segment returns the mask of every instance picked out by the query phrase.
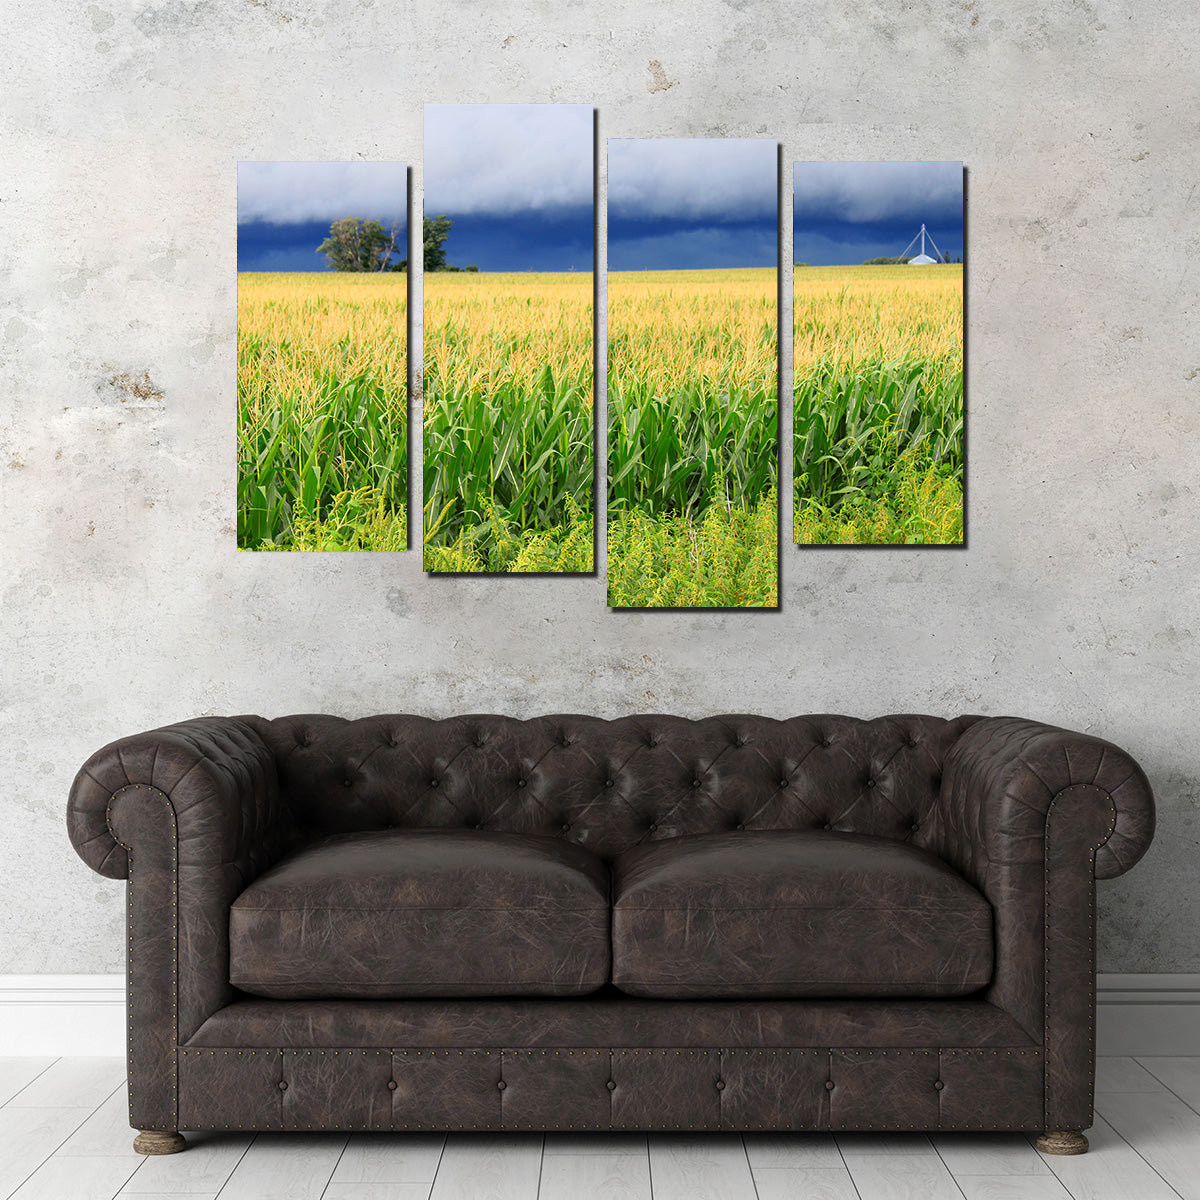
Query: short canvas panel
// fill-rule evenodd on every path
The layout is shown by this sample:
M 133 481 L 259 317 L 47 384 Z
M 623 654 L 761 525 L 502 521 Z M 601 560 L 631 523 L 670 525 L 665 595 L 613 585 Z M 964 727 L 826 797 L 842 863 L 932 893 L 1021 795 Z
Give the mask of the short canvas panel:
M 797 162 L 794 166 L 794 540 L 801 545 L 963 545 L 964 532 L 964 326 L 963 322 L 964 180 L 962 161 L 926 162 Z
M 559 104 L 426 104 L 424 138 L 423 298 L 424 568 L 433 573 L 591 573 L 594 569 L 594 409 L 593 384 L 594 117 L 591 106 Z
M 774 608 L 778 606 L 778 143 L 756 139 L 610 139 L 608 143 L 608 501 L 607 534 L 608 603 L 617 608 Z
M 407 546 L 407 167 L 401 162 L 247 162 L 238 163 L 237 285 L 237 340 L 238 548 L 248 550 L 404 550 Z

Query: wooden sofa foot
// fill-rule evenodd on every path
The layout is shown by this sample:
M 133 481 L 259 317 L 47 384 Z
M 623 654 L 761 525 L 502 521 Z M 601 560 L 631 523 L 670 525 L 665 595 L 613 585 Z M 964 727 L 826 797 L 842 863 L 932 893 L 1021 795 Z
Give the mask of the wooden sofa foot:
M 181 1152 L 187 1148 L 187 1143 L 184 1137 L 176 1131 L 152 1131 L 140 1131 L 134 1140 L 133 1147 L 136 1152 L 146 1155 L 163 1155 Z
M 1036 1145 L 1038 1150 L 1048 1154 L 1065 1155 L 1075 1155 L 1087 1153 L 1089 1149 L 1089 1143 L 1083 1132 L 1068 1130 L 1052 1130 L 1044 1133 L 1037 1138 Z

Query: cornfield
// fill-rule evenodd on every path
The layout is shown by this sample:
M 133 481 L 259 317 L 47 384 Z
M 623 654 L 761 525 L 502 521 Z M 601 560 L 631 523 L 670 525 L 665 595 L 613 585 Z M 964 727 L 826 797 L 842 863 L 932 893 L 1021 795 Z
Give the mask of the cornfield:
M 238 547 L 285 550 L 309 545 L 303 532 L 332 521 L 335 527 L 320 548 L 403 548 L 405 544 L 407 473 L 407 398 L 406 275 L 242 273 L 238 280 Z M 364 543 L 358 523 L 369 523 L 374 533 Z
M 775 489 L 777 481 L 777 278 L 775 270 L 730 270 L 611 273 L 608 280 L 608 471 L 610 605 L 689 606 L 774 606 L 776 587 Z M 620 556 L 635 554 L 629 528 L 644 531 L 635 552 L 645 559 L 632 573 Z M 766 505 L 772 511 L 744 527 L 737 516 Z M 717 524 L 740 529 L 738 538 L 718 533 Z M 677 586 L 682 572 L 696 582 L 690 590 Z M 628 589 L 638 579 L 637 595 Z M 738 553 L 736 570 L 729 558 Z M 744 540 L 752 528 L 752 545 Z
M 541 570 L 545 564 L 513 563 L 522 543 L 549 536 L 565 524 L 592 521 L 593 447 L 593 356 L 592 277 L 590 273 L 514 274 L 436 273 L 424 277 L 424 463 L 425 567 L 434 570 Z M 591 538 L 585 555 L 559 565 L 560 570 L 591 571 Z
M 963 350 L 962 270 L 960 266 L 899 266 L 796 268 L 794 279 L 794 455 L 795 540 L 799 541 L 962 542 Z

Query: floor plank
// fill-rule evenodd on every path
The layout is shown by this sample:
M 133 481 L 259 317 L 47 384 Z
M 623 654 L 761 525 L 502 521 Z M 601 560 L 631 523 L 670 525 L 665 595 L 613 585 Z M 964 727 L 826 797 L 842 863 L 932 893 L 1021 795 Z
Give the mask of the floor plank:
M 1149 1163 L 1184 1200 L 1200 1200 L 1200 1116 L 1175 1095 L 1165 1092 L 1144 1094 L 1114 1093 L 1097 1096 L 1098 1113 Z
M 431 1193 L 431 1200 L 532 1200 L 536 1197 L 542 1160 L 542 1135 L 513 1135 L 497 1136 L 453 1135 L 448 1137 Z
M 857 1157 L 871 1155 L 936 1157 L 936 1152 L 927 1135 L 914 1133 L 903 1134 L 838 1133 L 836 1137 L 837 1145 L 844 1158 L 849 1155 Z
M 543 1157 L 538 1200 L 580 1200 L 584 1198 L 602 1198 L 606 1200 L 649 1200 L 651 1191 L 648 1155 L 620 1156 L 608 1154 L 558 1155 Z
M 1049 1173 L 1049 1169 L 1024 1136 L 1019 1134 L 964 1134 L 938 1134 L 932 1138 L 934 1147 L 953 1176 L 1043 1175 Z
M 706 1135 L 702 1137 L 665 1135 L 650 1137 L 649 1142 L 650 1171 L 654 1200 L 743 1200 L 754 1195 L 754 1186 L 749 1163 L 741 1138 L 735 1135 Z
M 348 1139 L 346 1135 L 320 1134 L 271 1134 L 256 1136 L 220 1193 L 221 1200 L 319 1200 L 329 1182 Z
M 1086 1133 L 1092 1149 L 1085 1155 L 1041 1155 L 1047 1166 L 1065 1186 L 1075 1200 L 1120 1200 L 1127 1197 L 1139 1200 L 1177 1200 L 1178 1195 L 1138 1153 L 1101 1117 L 1097 1116 L 1093 1125 Z
M 216 1194 L 223 1188 L 253 1141 L 253 1134 L 217 1132 L 187 1132 L 188 1150 L 178 1154 L 145 1156 L 142 1167 L 125 1186 L 120 1196 L 137 1196 L 139 1200 L 147 1194 L 168 1195 Z
M 1148 1071 L 1156 1080 L 1173 1092 L 1192 1108 L 1200 1112 L 1200 1058 L 1179 1056 L 1170 1058 L 1149 1057 L 1137 1059 L 1138 1064 Z
M 959 1187 L 939 1157 L 910 1154 L 906 1155 L 862 1154 L 847 1159 L 847 1167 L 861 1200 L 963 1200 Z
M 842 1200 L 858 1200 L 858 1193 L 846 1168 L 802 1168 L 756 1168 L 752 1174 L 758 1200 Z
M 647 1154 L 647 1134 L 612 1134 L 604 1133 L 579 1135 L 548 1132 L 545 1136 L 544 1155 L 549 1156 L 577 1154 L 626 1156 Z
M 0 1197 L 8 1197 L 92 1114 L 87 1108 L 16 1108 L 7 1106 L 0 1109 Z
M 1162 1090 L 1162 1084 L 1136 1059 L 1129 1057 L 1101 1057 L 1096 1060 L 1095 1092 L 1152 1092 Z
M 331 1182 L 323 1194 L 322 1200 L 428 1200 L 430 1192 L 430 1183 L 420 1183 L 374 1182 L 351 1184 L 340 1184 Z
M 833 1135 L 800 1133 L 796 1134 L 745 1134 L 744 1139 L 748 1158 L 755 1176 L 762 1169 L 789 1168 L 836 1169 L 845 1171 L 844 1163 Z
M 95 1109 L 91 1115 L 56 1152 L 60 1156 L 112 1156 L 129 1158 L 140 1163 L 144 1157 L 134 1151 L 132 1145 L 135 1133 L 129 1124 L 127 1089 L 121 1085 Z
M 10 1057 L 0 1057 L 0 1106 L 5 1104 L 48 1068 L 57 1060 L 53 1057 Z
M 1071 1200 L 1070 1195 L 1059 1180 L 1050 1173 L 1045 1176 L 1009 1175 L 974 1175 L 955 1178 L 966 1200 Z
M 81 1156 L 63 1157 L 55 1156 L 48 1159 L 12 1196 L 12 1200 L 88 1200 L 111 1200 L 140 1165 L 127 1157 L 105 1156 Z
M 119 1057 L 73 1057 L 58 1059 L 9 1101 L 5 1107 L 86 1108 L 95 1109 L 125 1081 L 125 1060 Z
M 436 1174 L 446 1140 L 443 1134 L 393 1134 L 352 1134 L 334 1173 L 331 1184 L 343 1185 L 367 1183 L 414 1183 L 431 1184 Z

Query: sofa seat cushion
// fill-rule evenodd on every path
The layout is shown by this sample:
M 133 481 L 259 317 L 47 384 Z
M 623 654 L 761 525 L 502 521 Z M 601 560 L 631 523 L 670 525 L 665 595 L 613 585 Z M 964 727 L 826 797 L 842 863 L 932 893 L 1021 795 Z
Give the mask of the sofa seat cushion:
M 247 993 L 277 999 L 581 995 L 607 984 L 610 975 L 609 874 L 606 865 L 587 850 L 552 837 L 468 830 L 396 830 L 336 834 L 303 848 L 257 878 L 233 904 L 230 913 L 231 983 Z
M 986 899 L 945 863 L 923 849 L 891 839 L 829 831 L 749 831 L 687 836 L 647 843 L 621 854 L 614 864 L 613 981 L 624 993 L 647 998 L 826 997 L 942 997 L 968 994 L 989 983 L 993 964 L 992 912 Z

